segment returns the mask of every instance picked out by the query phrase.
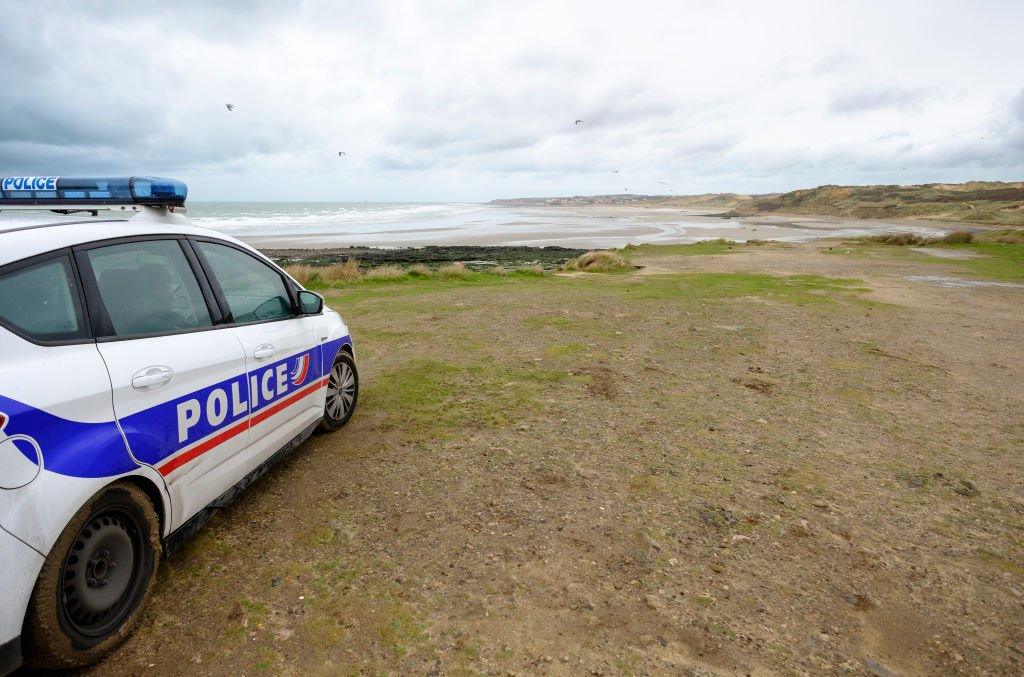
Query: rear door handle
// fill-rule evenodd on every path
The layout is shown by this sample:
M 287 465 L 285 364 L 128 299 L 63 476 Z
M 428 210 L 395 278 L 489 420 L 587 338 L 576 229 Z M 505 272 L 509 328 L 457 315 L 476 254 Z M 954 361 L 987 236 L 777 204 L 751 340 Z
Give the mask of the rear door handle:
M 171 369 L 165 366 L 152 366 L 139 371 L 132 378 L 131 382 L 134 389 L 139 390 L 156 390 L 166 385 L 172 380 L 174 373 Z
M 262 344 L 255 349 L 253 353 L 253 358 L 258 361 L 266 360 L 272 357 L 275 353 L 276 349 L 271 344 Z

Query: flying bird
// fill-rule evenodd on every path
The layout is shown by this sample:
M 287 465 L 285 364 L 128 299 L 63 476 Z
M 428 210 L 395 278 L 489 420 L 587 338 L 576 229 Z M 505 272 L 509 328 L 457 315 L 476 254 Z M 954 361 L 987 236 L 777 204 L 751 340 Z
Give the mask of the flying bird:
M 346 152 L 342 151 L 339 151 L 338 154 L 338 156 L 345 156 L 347 155 Z
M 235 105 L 228 103 L 224 105 L 226 106 L 226 108 L 229 112 L 233 111 Z
M 580 119 L 576 119 L 574 124 L 577 126 L 584 124 L 582 123 L 584 122 Z
M 612 170 L 612 173 L 616 173 L 615 174 L 619 173 L 619 170 Z

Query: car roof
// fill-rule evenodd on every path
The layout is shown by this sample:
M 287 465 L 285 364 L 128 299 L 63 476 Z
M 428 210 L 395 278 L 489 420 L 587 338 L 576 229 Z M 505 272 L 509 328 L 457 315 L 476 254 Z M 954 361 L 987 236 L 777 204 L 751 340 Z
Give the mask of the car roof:
M 217 231 L 195 226 L 183 215 L 170 213 L 158 216 L 142 213 L 130 219 L 97 218 L 88 220 L 71 218 L 42 223 L 12 220 L 5 223 L 0 220 L 0 266 L 44 253 L 84 243 L 114 238 L 153 235 L 191 235 L 217 238 L 241 245 L 251 250 L 253 248 L 238 240 Z

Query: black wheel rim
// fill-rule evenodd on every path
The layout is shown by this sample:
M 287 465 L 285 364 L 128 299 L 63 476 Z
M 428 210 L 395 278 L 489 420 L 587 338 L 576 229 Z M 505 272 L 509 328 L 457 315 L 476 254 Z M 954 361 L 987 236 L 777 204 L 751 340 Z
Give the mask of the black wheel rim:
M 60 605 L 66 620 L 75 631 L 86 637 L 101 638 L 115 631 L 131 613 L 139 601 L 147 546 L 140 518 L 129 507 L 111 506 L 96 513 L 80 530 L 64 562 L 61 573 Z
M 355 374 L 351 367 L 345 362 L 338 362 L 333 367 L 329 380 L 326 407 L 326 413 L 334 420 L 342 420 L 351 410 L 355 399 L 356 387 Z

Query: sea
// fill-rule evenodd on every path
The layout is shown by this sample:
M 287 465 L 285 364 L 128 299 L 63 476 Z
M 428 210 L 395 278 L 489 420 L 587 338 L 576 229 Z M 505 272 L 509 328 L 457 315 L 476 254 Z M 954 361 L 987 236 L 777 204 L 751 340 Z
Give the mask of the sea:
M 910 222 L 855 222 L 806 217 L 766 217 L 760 220 L 738 220 L 676 209 L 611 206 L 525 206 L 467 203 L 350 202 L 338 203 L 314 202 L 189 202 L 187 215 L 195 224 L 231 235 L 258 246 L 308 248 L 354 246 L 397 247 L 405 246 L 456 245 L 561 246 L 579 248 L 607 248 L 646 243 L 687 243 L 723 237 L 736 240 L 761 239 L 803 241 L 824 237 L 848 237 L 881 232 L 913 232 L 935 236 L 945 231 L 940 227 Z M 43 212 L 0 212 L 0 230 L 5 223 L 43 223 L 57 219 L 89 219 L 81 214 L 63 218 Z M 108 213 L 100 212 L 99 218 L 111 218 Z

